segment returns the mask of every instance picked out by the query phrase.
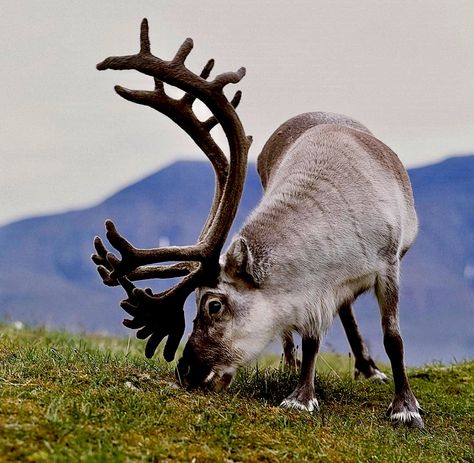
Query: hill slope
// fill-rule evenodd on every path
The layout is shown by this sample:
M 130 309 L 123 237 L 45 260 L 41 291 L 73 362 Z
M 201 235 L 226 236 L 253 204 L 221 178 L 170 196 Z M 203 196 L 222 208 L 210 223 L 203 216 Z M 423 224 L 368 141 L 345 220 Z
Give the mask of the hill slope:
M 122 297 L 122 290 L 103 287 L 89 258 L 94 235 L 103 233 L 103 219 L 112 218 L 123 233 L 136 245 L 146 247 L 169 241 L 173 244 L 189 244 L 194 242 L 206 217 L 214 188 L 212 170 L 206 162 L 178 162 L 117 193 L 102 203 L 89 209 L 23 220 L 0 228 L 0 317 L 77 330 L 123 332 L 120 321 L 124 314 L 116 305 Z M 420 222 L 420 233 L 415 245 L 404 260 L 402 268 L 402 324 L 408 362 L 414 364 L 434 360 L 450 361 L 474 356 L 474 335 L 471 321 L 474 308 L 474 156 L 449 159 L 439 164 L 410 170 Z M 358 305 L 358 317 L 375 356 L 385 358 L 382 346 L 378 312 L 370 298 L 366 297 Z M 250 165 L 243 199 L 234 228 L 238 228 L 262 194 L 260 184 L 254 165 Z M 337 323 L 325 346 L 341 351 L 348 351 L 347 343 Z M 193 316 L 194 308 L 189 302 L 188 319 Z
M 66 333 L 49 333 L 42 330 L 16 330 L 0 325 L 0 461 L 68 462 L 73 461 L 107 462 L 128 461 L 197 461 L 286 462 L 290 461 L 333 462 L 375 461 L 412 463 L 469 462 L 473 456 L 471 429 L 474 361 L 447 367 L 436 366 L 409 371 L 411 384 L 425 410 L 426 432 L 393 428 L 384 414 L 392 395 L 390 386 L 367 381 L 353 381 L 348 369 L 334 370 L 316 377 L 316 390 L 321 403 L 321 412 L 312 414 L 277 407 L 281 398 L 290 392 L 296 382 L 296 375 L 277 369 L 248 368 L 238 376 L 228 392 L 217 394 L 191 393 L 173 386 L 170 366 L 144 359 L 137 341 L 128 346 L 126 340 L 72 336 Z

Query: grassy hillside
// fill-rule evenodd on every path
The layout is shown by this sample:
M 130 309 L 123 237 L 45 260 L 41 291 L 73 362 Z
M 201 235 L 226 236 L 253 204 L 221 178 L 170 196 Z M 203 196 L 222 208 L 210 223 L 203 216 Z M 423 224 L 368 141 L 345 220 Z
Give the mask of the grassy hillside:
M 85 337 L 29 329 L 17 330 L 0 324 L 0 461 L 64 462 L 173 461 L 205 462 L 210 461 L 241 461 L 260 462 L 289 461 L 356 462 L 473 462 L 474 361 L 448 366 L 435 365 L 410 371 L 411 383 L 425 411 L 426 431 L 394 429 L 383 415 L 392 395 L 390 386 L 350 379 L 350 359 L 323 357 L 316 390 L 323 406 L 318 414 L 301 413 L 277 407 L 278 403 L 294 386 L 297 377 L 280 369 L 259 364 L 242 371 L 228 392 L 217 394 L 190 393 L 173 386 L 172 366 L 144 359 L 141 342 L 89 336 Z

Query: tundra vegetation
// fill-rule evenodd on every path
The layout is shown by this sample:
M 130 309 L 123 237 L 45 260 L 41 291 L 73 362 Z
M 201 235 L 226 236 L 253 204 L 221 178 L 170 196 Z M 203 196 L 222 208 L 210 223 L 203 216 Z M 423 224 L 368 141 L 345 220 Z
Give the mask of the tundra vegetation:
M 278 407 L 281 397 L 289 393 L 298 381 L 297 375 L 279 367 L 279 358 L 274 362 L 268 357 L 238 373 L 229 390 L 219 393 L 190 392 L 174 386 L 174 363 L 144 359 L 140 341 L 30 329 L 18 330 L 8 325 L 0 325 L 0 461 L 64 462 L 141 461 L 245 461 L 397 462 L 473 462 L 474 361 L 446 365 L 436 364 L 408 370 L 409 378 L 424 406 L 426 428 L 422 430 L 391 426 L 385 415 L 387 394 L 394 385 L 353 379 L 353 359 L 324 352 L 319 358 L 315 385 L 317 393 L 324 399 L 317 414 Z M 389 375 L 390 368 L 379 363 L 380 368 Z

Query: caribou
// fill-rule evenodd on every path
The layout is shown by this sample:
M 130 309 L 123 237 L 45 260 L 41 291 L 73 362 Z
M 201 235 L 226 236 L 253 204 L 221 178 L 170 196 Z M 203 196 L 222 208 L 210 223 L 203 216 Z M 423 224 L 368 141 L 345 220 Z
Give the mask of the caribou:
M 374 290 L 380 310 L 384 347 L 391 363 L 395 392 L 387 413 L 394 424 L 423 428 L 420 407 L 410 387 L 404 364 L 403 343 L 399 327 L 399 282 L 400 262 L 417 235 L 417 219 L 409 178 L 397 155 L 360 123 L 350 117 L 324 112 L 305 113 L 292 118 L 278 127 L 263 147 L 257 165 L 264 191 L 263 197 L 225 252 L 221 255 L 242 194 L 251 139 L 245 132 L 236 110 L 241 98 L 240 91 L 229 101 L 224 92 L 226 85 L 238 83 L 245 76 L 245 67 L 209 78 L 215 61 L 210 60 L 198 76 L 184 65 L 193 45 L 192 39 L 186 39 L 172 59 L 162 60 L 151 53 L 147 19 L 141 24 L 140 51 L 135 55 L 109 57 L 97 65 L 98 70 L 135 70 L 154 78 L 154 90 L 132 90 L 116 85 L 115 92 L 131 102 L 148 106 L 166 115 L 188 134 L 209 159 L 215 171 L 216 187 L 209 214 L 196 244 L 145 249 L 135 247 L 120 234 L 112 221 L 106 220 L 106 236 L 121 258 L 108 250 L 99 236 L 94 239 L 95 253 L 92 258 L 104 283 L 110 286 L 122 285 L 128 296 L 120 305 L 132 317 L 123 321 L 126 327 L 137 330 L 136 337 L 147 340 L 144 355 L 152 357 L 162 340 L 167 338 L 162 355 L 168 361 L 173 360 L 185 329 L 183 304 L 192 292 L 196 293 L 197 312 L 192 331 L 176 369 L 178 381 L 182 386 L 220 391 L 229 385 L 237 369 L 258 356 L 273 339 L 281 337 L 287 364 L 296 366 L 293 332 L 301 335 L 302 355 L 299 380 L 295 390 L 280 405 L 310 412 L 319 409 L 314 387 L 315 361 L 322 338 L 335 318 L 339 316 L 354 354 L 356 374 L 386 382 L 388 378 L 376 366 L 360 333 L 353 311 L 353 302 L 363 292 Z M 177 284 L 160 293 L 135 287 L 133 280 L 182 277 Z M 222 128 L 228 143 L 228 158 L 210 133 L 217 124 Z M 205 121 L 199 120 L 192 109 L 197 99 L 213 114 Z M 180 99 L 170 97 L 165 90 L 164 83 L 185 91 Z

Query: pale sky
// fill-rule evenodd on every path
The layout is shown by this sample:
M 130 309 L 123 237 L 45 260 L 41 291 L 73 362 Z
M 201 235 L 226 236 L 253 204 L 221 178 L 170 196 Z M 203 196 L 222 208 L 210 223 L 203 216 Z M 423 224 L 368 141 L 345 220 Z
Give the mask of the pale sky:
M 95 64 L 110 55 L 132 54 L 138 50 L 139 25 L 143 16 L 149 18 L 152 53 L 169 60 L 186 37 L 193 37 L 195 46 L 186 64 L 198 74 L 208 58 L 216 58 L 215 73 L 247 67 L 247 75 L 233 90 L 242 89 L 243 98 L 238 111 L 248 134 L 255 136 L 250 156 L 254 161 L 267 138 L 280 123 L 297 114 L 309 111 L 339 112 L 357 118 L 398 154 L 407 167 L 434 162 L 450 155 L 474 153 L 474 1 L 464 1 L 332 1 L 258 1 L 254 0 L 146 1 L 87 0 L 75 1 L 0 1 L 1 74 L 0 225 L 25 216 L 56 212 L 93 205 L 126 185 L 180 158 L 206 159 L 202 153 L 165 116 L 121 99 L 113 90 L 115 83 L 131 88 L 152 88 L 152 80 L 131 71 L 96 71 Z

